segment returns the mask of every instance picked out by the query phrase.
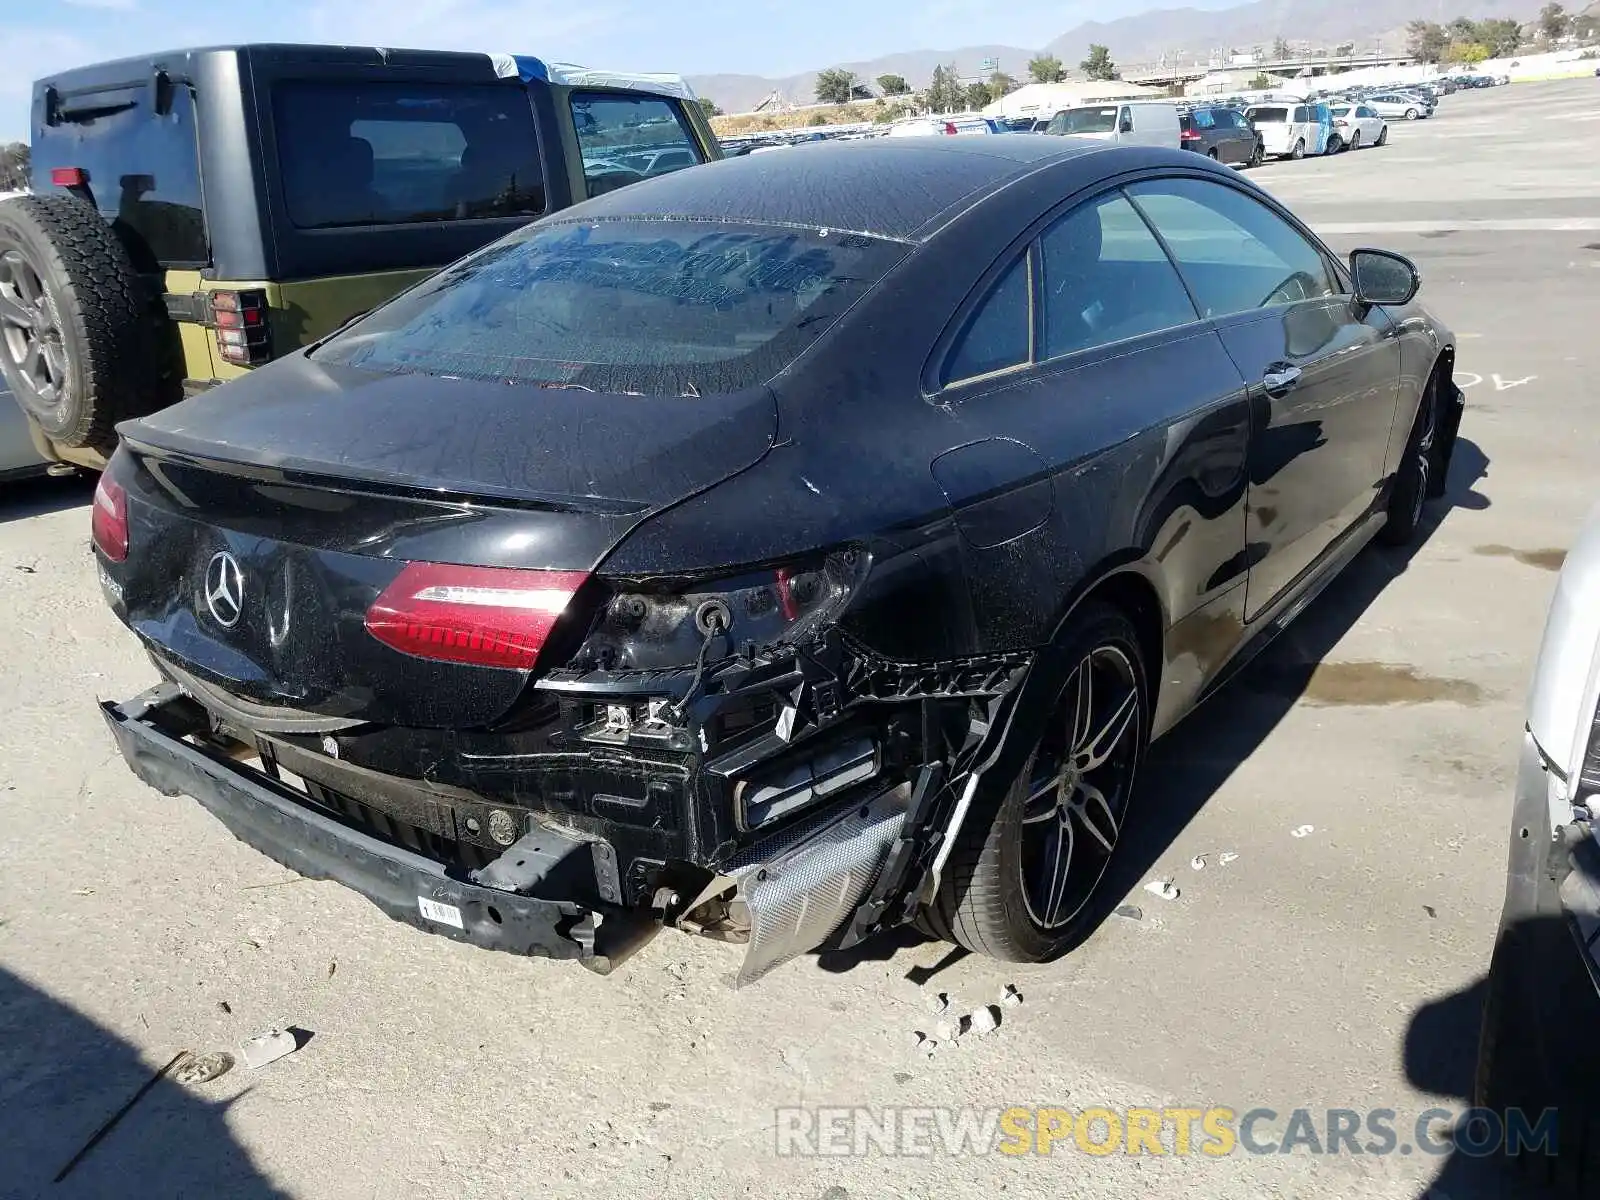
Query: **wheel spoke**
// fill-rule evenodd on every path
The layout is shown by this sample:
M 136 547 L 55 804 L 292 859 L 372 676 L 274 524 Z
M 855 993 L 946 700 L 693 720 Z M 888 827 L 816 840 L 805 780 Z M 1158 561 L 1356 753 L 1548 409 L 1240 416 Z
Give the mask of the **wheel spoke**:
M 45 364 L 52 384 L 59 386 L 65 382 L 66 364 L 64 350 L 60 343 L 53 340 L 47 340 L 42 342 Z
M 29 311 L 13 293 L 12 289 L 5 287 L 3 281 L 0 281 L 0 323 L 25 328 L 31 327 L 31 320 Z
M 39 341 L 31 340 L 19 365 L 22 372 L 32 381 L 37 382 L 43 366 L 43 348 Z
M 1059 798 L 1064 775 L 1058 774 L 1036 788 L 1024 801 L 1022 824 L 1033 824 L 1049 819 L 1059 808 Z
M 16 255 L 16 260 L 12 267 L 12 281 L 23 303 L 29 306 L 38 307 L 43 296 L 42 284 L 38 276 L 29 265 L 20 255 Z
M 1137 713 L 1137 690 L 1130 686 L 1127 692 L 1098 732 L 1074 750 L 1081 771 L 1090 771 L 1102 766 L 1116 749 L 1129 729 Z
M 1074 707 L 1069 737 L 1070 752 L 1075 754 L 1082 748 L 1089 736 L 1093 720 L 1093 689 L 1092 682 L 1093 670 L 1092 657 L 1086 657 L 1078 666 L 1068 684 L 1074 695 Z
M 1101 790 L 1084 782 L 1065 809 L 1108 854 L 1112 852 L 1117 835 L 1116 821 L 1109 802 Z
M 1045 906 L 1043 924 L 1053 926 L 1060 921 L 1060 909 L 1066 893 L 1074 847 L 1074 836 L 1071 822 L 1063 811 L 1057 826 L 1055 854 Z

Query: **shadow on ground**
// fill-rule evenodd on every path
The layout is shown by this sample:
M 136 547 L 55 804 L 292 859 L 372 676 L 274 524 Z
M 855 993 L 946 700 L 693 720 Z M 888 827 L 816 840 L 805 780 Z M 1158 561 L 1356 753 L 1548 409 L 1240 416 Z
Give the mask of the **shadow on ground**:
M 1421 1200 L 1499 1200 L 1503 1197 L 1590 1197 L 1600 1194 L 1600 1146 L 1595 1145 L 1595 1113 L 1600 1100 L 1600 1045 L 1592 1035 L 1600 1019 L 1600 999 L 1583 963 L 1578 944 L 1564 916 L 1540 914 L 1502 921 L 1488 973 L 1463 990 L 1422 1006 L 1412 1017 L 1403 1046 L 1407 1080 L 1418 1089 L 1444 1097 L 1458 1115 L 1450 1135 L 1451 1151 Z M 1506 1140 L 1516 1138 L 1515 1130 L 1532 1130 L 1535 1146 L 1514 1160 L 1506 1155 Z M 1472 1109 L 1480 1100 L 1491 1108 Z
M 266 1200 L 284 1195 L 259 1175 L 248 1154 L 234 1139 L 224 1119 L 227 1104 L 203 1098 L 205 1090 L 227 1086 L 221 1082 L 189 1088 L 166 1078 L 154 1084 L 57 1185 L 51 1181 L 106 1121 L 128 1102 L 172 1055 L 163 1051 L 158 1062 L 145 1061 L 131 1046 L 82 1015 L 7 971 L 0 972 L 0 1192 L 8 1196 L 119 1197 L 225 1196 L 239 1200 Z
M 1489 460 L 1476 444 L 1462 437 L 1455 447 L 1445 495 L 1429 505 L 1418 538 L 1406 548 L 1368 546 L 1277 640 L 1214 697 L 1153 746 L 1141 770 L 1129 822 L 1077 943 L 1087 939 L 1149 874 L 1174 841 L 1240 765 L 1249 758 L 1299 700 L 1311 689 L 1331 702 L 1384 703 L 1435 697 L 1416 693 L 1460 684 L 1475 692 L 1465 681 L 1427 679 L 1405 668 L 1368 664 L 1365 676 L 1341 666 L 1330 671 L 1323 660 L 1377 598 L 1399 576 L 1453 508 L 1482 510 L 1491 503 L 1477 486 L 1488 473 Z
M 87 506 L 91 503 L 98 476 L 87 472 L 80 472 L 73 475 L 61 477 L 39 476 L 0 483 L 0 524 Z M 89 534 L 88 514 L 83 515 L 83 535 L 86 542 Z

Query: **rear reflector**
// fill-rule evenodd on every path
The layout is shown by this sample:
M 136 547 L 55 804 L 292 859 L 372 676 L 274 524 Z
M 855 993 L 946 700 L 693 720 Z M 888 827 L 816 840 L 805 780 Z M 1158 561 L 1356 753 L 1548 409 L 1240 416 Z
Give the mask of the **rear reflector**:
M 127 559 L 129 540 L 125 489 L 103 473 L 96 488 L 92 513 L 92 540 L 97 549 L 110 561 L 121 562 Z
M 408 564 L 365 613 L 365 628 L 380 642 L 404 653 L 430 659 L 485 666 L 532 669 L 553 626 L 587 576 L 587 572 L 478 567 L 416 562 Z

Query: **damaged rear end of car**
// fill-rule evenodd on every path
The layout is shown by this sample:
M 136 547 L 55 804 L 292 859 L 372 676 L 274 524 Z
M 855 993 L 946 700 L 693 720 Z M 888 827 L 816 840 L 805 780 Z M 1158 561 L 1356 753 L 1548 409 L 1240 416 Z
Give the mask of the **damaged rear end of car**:
M 301 873 L 350 885 L 399 920 L 484 947 L 579 961 L 606 972 L 664 926 L 746 945 L 741 984 L 830 939 L 847 945 L 909 918 L 937 885 L 947 838 L 1010 714 L 1031 653 L 904 662 L 872 636 L 937 555 L 916 530 L 891 540 L 800 529 L 782 553 L 752 557 L 709 541 L 692 570 L 679 553 L 652 560 L 649 534 L 685 505 L 760 467 L 783 437 L 782 404 L 770 383 L 907 252 L 891 239 L 772 227 L 572 221 L 541 225 L 481 253 L 312 351 L 122 430 L 123 443 L 96 493 L 94 537 L 106 599 L 146 648 L 162 681 L 103 713 L 130 767 L 160 792 L 194 796 L 246 842 Z M 670 305 L 678 340 L 643 344 Z

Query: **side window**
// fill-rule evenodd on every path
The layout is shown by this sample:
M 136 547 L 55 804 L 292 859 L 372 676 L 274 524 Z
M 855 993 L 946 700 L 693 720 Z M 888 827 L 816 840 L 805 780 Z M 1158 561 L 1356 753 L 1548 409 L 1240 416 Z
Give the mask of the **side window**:
M 429 223 L 478 218 L 540 215 L 545 209 L 545 190 L 536 134 L 526 93 L 512 86 L 381 82 L 287 81 L 274 87 L 274 125 L 285 200 L 291 221 L 300 229 Z
M 1196 179 L 1161 179 L 1133 184 L 1127 189 L 1168 245 L 1206 318 L 1338 294 L 1338 287 L 1320 250 L 1287 222 L 1252 197 L 1224 185 Z
M 941 382 L 946 385 L 1026 364 L 1030 359 L 1031 311 L 1029 257 L 1024 252 L 1005 272 L 970 316 L 950 352 L 941 375 Z
M 1139 214 L 1121 193 L 1112 193 L 1080 206 L 1050 226 L 1040 238 L 1042 269 L 1043 344 L 1040 358 L 1051 358 L 1195 321 L 1198 316 L 1175 269 Z
M 1297 123 L 1302 123 L 1310 120 L 1308 111 L 1304 106 L 1299 106 L 1294 109 L 1292 120 Z
M 1216 124 L 1215 117 L 1212 110 L 1206 109 L 1198 109 L 1193 113 L 1194 124 L 1198 127 L 1204 129 L 1214 128 Z
M 631 183 L 701 163 L 703 156 L 677 102 L 666 98 L 623 93 L 574 92 L 569 101 L 583 160 L 588 195 L 600 195 Z

